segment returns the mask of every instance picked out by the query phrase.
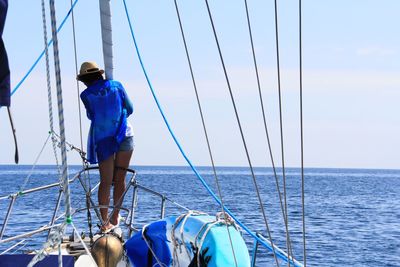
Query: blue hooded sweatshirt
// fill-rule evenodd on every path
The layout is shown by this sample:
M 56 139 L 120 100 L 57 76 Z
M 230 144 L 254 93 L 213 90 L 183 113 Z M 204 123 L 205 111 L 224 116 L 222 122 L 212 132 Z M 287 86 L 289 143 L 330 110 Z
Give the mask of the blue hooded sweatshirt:
M 91 164 L 95 164 L 104 160 L 119 150 L 120 145 L 126 136 L 127 118 L 133 111 L 133 106 L 121 83 L 113 80 L 98 80 L 82 92 L 80 96 L 87 112 L 87 117 L 91 120 L 91 124 L 88 138 L 87 149 L 87 156 L 88 160 Z

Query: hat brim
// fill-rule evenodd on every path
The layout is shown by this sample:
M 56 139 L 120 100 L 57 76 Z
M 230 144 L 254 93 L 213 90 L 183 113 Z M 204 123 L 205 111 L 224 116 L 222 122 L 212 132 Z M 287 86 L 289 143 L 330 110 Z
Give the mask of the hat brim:
M 82 74 L 78 74 L 76 78 L 77 80 L 81 80 L 79 79 L 87 75 L 97 73 L 104 74 L 104 70 L 100 69 L 100 70 L 93 71 Z

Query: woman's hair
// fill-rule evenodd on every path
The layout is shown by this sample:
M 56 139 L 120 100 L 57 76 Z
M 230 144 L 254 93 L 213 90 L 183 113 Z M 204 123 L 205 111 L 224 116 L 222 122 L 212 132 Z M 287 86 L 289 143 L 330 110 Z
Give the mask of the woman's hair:
M 86 74 L 80 77 L 79 80 L 85 84 L 89 84 L 93 83 L 93 82 L 98 80 L 102 80 L 104 79 L 101 73 L 99 72 L 94 72 L 96 73 L 92 73 Z

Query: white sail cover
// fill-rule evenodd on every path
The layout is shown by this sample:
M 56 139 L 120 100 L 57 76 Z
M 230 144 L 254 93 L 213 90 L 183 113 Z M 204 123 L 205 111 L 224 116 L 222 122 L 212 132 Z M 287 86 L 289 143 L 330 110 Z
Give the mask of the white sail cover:
M 101 25 L 103 54 L 104 62 L 104 66 L 106 79 L 113 79 L 113 54 L 112 45 L 113 47 L 112 38 L 111 13 L 110 0 L 99 0 L 100 12 Z

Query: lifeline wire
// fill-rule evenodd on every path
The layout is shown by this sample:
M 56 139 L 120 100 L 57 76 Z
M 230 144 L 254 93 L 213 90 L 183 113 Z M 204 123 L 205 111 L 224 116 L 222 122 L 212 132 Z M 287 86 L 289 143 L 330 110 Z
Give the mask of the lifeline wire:
M 274 1 L 275 19 L 275 24 L 276 46 L 277 68 L 278 85 L 279 103 L 280 132 L 281 146 L 282 167 L 283 187 L 284 201 L 285 209 L 286 223 L 289 224 L 288 217 L 287 201 L 286 190 L 286 177 L 285 170 L 284 147 L 284 142 L 283 127 L 282 104 L 281 90 L 280 73 L 280 69 L 279 46 L 279 38 L 278 23 L 278 19 L 277 0 Z M 290 247 L 288 232 L 286 234 L 286 241 L 288 253 L 289 257 Z
M 244 0 L 247 20 L 249 34 L 251 46 L 254 65 L 256 76 L 260 102 L 262 111 L 264 126 L 269 152 L 270 157 L 274 174 L 277 191 L 279 198 L 282 215 L 284 221 L 286 233 L 288 237 L 289 244 L 291 245 L 290 237 L 288 228 L 288 224 L 286 220 L 285 212 L 283 204 L 279 182 L 277 174 L 274 160 L 272 152 L 271 142 L 270 141 L 266 118 L 263 99 L 261 89 L 259 74 L 258 70 L 256 57 L 254 45 L 252 34 L 250 19 L 248 8 L 247 0 Z
M 180 28 L 181 33 L 184 46 L 189 67 L 193 85 L 197 101 L 199 111 L 201 118 L 204 133 L 207 145 L 211 163 L 212 163 L 213 172 L 215 179 L 219 196 L 221 201 L 221 208 L 224 215 L 225 221 L 227 221 L 227 216 L 224 210 L 224 205 L 222 193 L 214 162 L 206 126 L 201 104 L 195 80 L 192 66 L 187 45 L 185 36 L 183 28 L 177 3 L 177 0 L 174 0 L 176 10 Z M 237 263 L 236 257 L 233 246 L 229 227 L 226 223 L 227 230 L 232 251 L 236 267 Z
M 59 176 L 60 174 L 60 168 L 57 154 L 57 150 L 56 141 L 54 135 L 53 136 L 54 130 L 54 124 L 53 109 L 52 96 L 51 87 L 50 72 L 49 61 L 48 48 L 47 44 L 48 44 L 47 36 L 46 17 L 45 4 L 44 0 L 41 1 L 42 11 L 43 30 L 44 40 L 45 53 L 46 73 L 47 89 L 48 95 L 48 99 L 49 121 L 49 125 L 52 138 L 52 145 L 58 172 Z
M 155 102 L 170 134 L 178 148 L 181 154 L 202 184 L 218 204 L 222 204 L 217 196 L 211 189 L 199 173 L 195 167 L 187 156 L 172 130 L 160 104 L 156 95 L 153 87 L 150 80 L 143 62 L 135 36 L 126 3 L 126 0 L 122 0 L 124 4 L 124 7 L 131 35 L 135 48 L 138 59 L 152 95 Z M 239 226 L 255 239 L 261 244 L 265 247 L 272 251 L 275 245 L 274 244 L 270 245 L 259 237 L 254 233 L 245 225 L 240 221 L 237 218 L 226 206 L 225 211 L 234 219 Z M 301 264 L 296 264 L 283 253 L 279 252 L 275 254 L 280 258 L 285 261 L 291 261 L 295 265 L 301 267 Z
M 303 259 L 304 267 L 306 267 L 306 244 L 305 213 L 305 189 L 304 166 L 304 158 L 303 125 L 303 81 L 302 76 L 303 70 L 302 65 L 302 2 L 303 1 L 299 0 L 299 67 L 300 95 L 300 117 L 301 139 L 301 179 L 302 183 L 301 187 L 302 205 L 302 214 L 303 250 Z
M 271 242 L 274 256 L 277 266 L 279 267 L 279 263 L 277 259 L 275 249 L 273 245 L 272 237 L 264 207 L 257 182 L 252 164 L 244 135 L 239 117 L 233 94 L 228 76 L 221 50 L 217 36 L 212 16 L 208 2 L 208 0 L 205 0 L 206 5 L 212 28 L 215 39 L 219 54 L 225 77 L 226 82 L 228 87 L 231 99 L 241 136 L 243 145 L 245 150 L 252 177 L 260 207 L 265 224 L 268 234 L 270 242 Z

